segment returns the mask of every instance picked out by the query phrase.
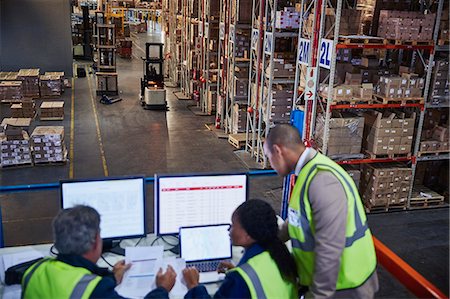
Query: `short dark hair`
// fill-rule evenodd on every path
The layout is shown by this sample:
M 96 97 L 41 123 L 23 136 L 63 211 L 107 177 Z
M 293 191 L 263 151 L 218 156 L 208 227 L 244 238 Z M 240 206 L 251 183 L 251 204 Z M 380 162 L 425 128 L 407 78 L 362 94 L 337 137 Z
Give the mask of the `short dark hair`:
M 298 146 L 304 146 L 300 133 L 298 129 L 291 125 L 285 124 L 279 124 L 272 128 L 271 128 L 265 141 L 270 149 L 276 144 L 284 146 L 290 148 L 294 148 Z
M 77 205 L 77 206 L 60 211 L 53 221 L 53 231 L 56 248 L 60 254 L 66 254 L 83 255 L 91 249 L 95 241 L 97 235 L 100 231 L 100 215 L 94 208 L 82 205 Z

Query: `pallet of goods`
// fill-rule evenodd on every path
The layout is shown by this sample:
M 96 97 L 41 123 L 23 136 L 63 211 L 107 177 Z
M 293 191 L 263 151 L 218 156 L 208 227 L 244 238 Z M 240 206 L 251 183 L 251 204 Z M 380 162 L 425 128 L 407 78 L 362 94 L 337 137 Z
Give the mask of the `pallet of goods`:
M 348 113 L 339 113 L 334 110 L 329 123 L 329 134 L 327 152 L 327 156 L 336 157 L 344 155 L 349 155 L 360 154 L 361 150 L 364 128 L 364 118 Z M 316 124 L 316 128 L 315 139 L 319 148 L 322 148 L 324 140 L 325 119 L 323 115 L 319 115 Z
M 40 120 L 63 120 L 64 118 L 64 101 L 55 101 L 49 102 L 45 101 L 41 103 L 40 110 Z
M 425 82 L 424 78 L 420 78 L 417 74 L 407 73 L 403 73 L 402 76 L 392 76 L 386 77 L 384 76 L 380 77 L 375 96 L 384 104 L 395 103 L 402 102 L 400 103 L 404 104 L 412 102 L 417 102 L 423 104 L 424 100 L 422 96 L 422 92 L 424 88 Z
M 381 10 L 379 15 L 378 36 L 397 41 L 429 42 L 433 39 L 432 34 L 436 16 L 435 14 L 424 14 L 420 12 L 412 11 Z
M 418 186 L 414 187 L 410 201 L 410 207 L 411 209 L 418 208 L 427 208 L 439 206 L 444 204 L 444 196 L 443 196 L 436 192 L 426 187 L 422 186 Z
M 407 200 L 409 193 L 411 183 L 412 169 L 402 164 L 396 164 L 387 166 L 386 164 L 377 163 L 375 164 L 366 164 L 362 165 L 361 184 L 361 190 L 360 192 L 365 205 L 369 211 L 384 211 L 400 209 L 406 209 Z
M 67 152 L 64 141 L 64 126 L 37 126 L 31 135 L 31 142 L 33 150 L 33 159 L 35 164 L 59 164 L 67 162 Z
M 0 81 L 17 81 L 18 72 L 0 72 Z
M 449 103 L 450 97 L 449 88 L 450 90 L 449 77 L 449 61 L 440 60 L 435 62 L 435 66 L 433 70 L 433 75 L 431 84 L 430 88 L 431 92 L 431 104 L 437 104 L 444 105 Z
M 60 97 L 62 92 L 61 77 L 62 76 L 52 75 L 41 75 L 40 78 L 40 92 L 41 98 L 51 98 Z
M 29 137 L 27 132 L 18 127 L 11 126 L 7 126 L 5 132 L 0 134 L 0 154 L 1 152 L 0 160 L 0 164 L 2 168 L 17 166 L 32 165 L 32 159 L 30 143 Z
M 232 110 L 233 116 L 232 115 L 233 126 L 232 124 L 233 132 L 231 133 L 235 134 L 245 132 L 246 128 L 247 110 L 247 105 L 246 105 L 235 103 L 233 107 L 233 112 Z
M 32 99 L 25 99 L 27 98 L 23 99 L 21 103 L 11 105 L 11 114 L 13 118 L 28 118 L 33 119 L 35 116 L 36 112 L 35 105 L 35 101 Z
M 65 73 L 63 72 L 45 72 L 44 75 L 47 76 L 55 76 L 59 77 L 61 84 L 61 91 L 64 91 L 64 79 Z
M 410 156 L 414 133 L 416 114 L 412 112 L 409 116 L 402 112 L 398 112 L 386 111 L 382 112 L 374 111 L 364 113 L 365 124 L 364 141 L 364 147 L 367 153 L 373 159 L 385 157 L 404 156 Z
M 22 90 L 24 97 L 37 98 L 41 97 L 40 96 L 39 81 L 39 69 L 21 69 L 18 73 L 17 79 L 22 81 Z
M 20 103 L 22 99 L 23 95 L 22 90 L 22 82 L 20 81 L 1 81 L 0 84 L 0 101 L 3 103 Z

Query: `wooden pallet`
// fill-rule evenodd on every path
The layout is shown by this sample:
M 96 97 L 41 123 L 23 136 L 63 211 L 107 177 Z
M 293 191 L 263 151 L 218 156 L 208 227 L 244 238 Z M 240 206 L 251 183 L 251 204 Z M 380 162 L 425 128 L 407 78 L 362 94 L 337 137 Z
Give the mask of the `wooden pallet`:
M 16 99 L 11 99 L 7 100 L 1 100 L 1 103 L 4 104 L 11 104 L 22 103 L 22 100 L 20 99 L 14 100 Z
M 424 99 L 423 97 L 409 98 L 390 98 L 382 96 L 382 95 L 375 94 L 373 95 L 376 100 L 383 104 L 396 104 L 400 103 L 401 105 L 405 105 L 408 103 L 415 103 L 424 104 Z
M 384 45 L 388 43 L 386 39 L 378 38 L 374 38 L 360 37 L 362 38 L 354 37 L 345 38 L 347 37 L 341 37 L 339 38 L 340 42 L 341 42 L 347 45 L 359 44 L 374 45 Z
M 416 46 L 433 45 L 434 43 L 434 41 L 430 40 L 425 41 L 409 40 L 411 41 L 406 40 L 392 39 L 386 39 L 387 43 L 397 45 L 403 45 Z
M 236 134 L 230 134 L 228 137 L 228 142 L 235 147 L 235 148 L 240 149 L 245 146 L 246 138 L 246 133 L 240 133 Z
M 444 204 L 444 196 L 443 196 L 432 190 L 428 188 L 423 186 L 419 186 L 414 189 L 412 193 L 412 196 L 410 200 L 410 208 L 413 209 L 427 208 L 439 206 Z M 430 195 L 430 197 L 422 196 L 421 197 L 421 193 L 424 193 Z
M 45 118 L 40 117 L 40 121 L 60 121 L 64 120 L 64 117 L 43 117 Z
M 67 160 L 68 152 L 69 151 L 65 150 L 63 156 L 63 160 L 61 161 L 54 161 L 36 162 L 35 160 L 34 165 L 37 166 L 59 166 L 64 165 L 67 163 L 68 159 Z
M 376 213 L 387 212 L 402 211 L 407 209 L 406 202 L 405 203 L 399 204 L 389 204 L 377 206 L 367 207 L 366 205 L 365 208 L 367 213 Z
M 33 165 L 33 163 L 21 163 L 23 164 L 7 165 L 0 165 L 0 169 L 6 169 L 4 170 L 11 169 L 16 169 L 32 167 Z
M 348 105 L 367 104 L 373 104 L 378 101 L 371 99 L 367 99 L 355 98 L 351 98 L 353 99 L 349 99 L 341 101 L 333 99 L 331 105 L 344 105 L 348 104 Z M 324 100 L 326 101 L 326 97 Z
M 417 153 L 418 158 L 419 157 L 426 156 L 437 156 L 441 154 L 445 154 L 450 153 L 450 150 L 443 150 L 441 151 L 421 151 Z
M 370 159 L 378 159 L 387 158 L 391 159 L 398 158 L 411 158 L 412 154 L 411 152 L 410 152 L 406 154 L 375 154 L 369 151 L 365 151 L 367 155 L 368 155 Z

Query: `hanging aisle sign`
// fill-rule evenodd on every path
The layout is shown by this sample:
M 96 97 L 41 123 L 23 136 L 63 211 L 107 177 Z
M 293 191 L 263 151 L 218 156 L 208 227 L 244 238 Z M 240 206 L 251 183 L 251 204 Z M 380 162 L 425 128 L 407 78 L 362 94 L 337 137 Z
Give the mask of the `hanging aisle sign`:
M 328 39 L 322 39 L 321 41 L 319 59 L 319 66 L 330 70 L 331 64 L 331 59 L 334 51 L 333 46 L 333 41 Z M 298 57 L 298 63 L 304 65 L 309 65 L 309 60 L 311 48 L 310 40 L 302 38 L 299 40 Z
M 229 28 L 229 41 L 234 43 L 235 39 L 235 27 L 234 25 L 230 25 Z
M 198 33 L 199 37 L 203 37 L 203 24 L 202 22 L 198 22 Z
M 264 50 L 265 54 L 270 55 L 272 54 L 272 38 L 273 34 L 270 32 L 265 32 L 264 45 Z
M 209 23 L 207 22 L 205 22 L 205 29 L 204 34 L 205 38 L 209 38 Z

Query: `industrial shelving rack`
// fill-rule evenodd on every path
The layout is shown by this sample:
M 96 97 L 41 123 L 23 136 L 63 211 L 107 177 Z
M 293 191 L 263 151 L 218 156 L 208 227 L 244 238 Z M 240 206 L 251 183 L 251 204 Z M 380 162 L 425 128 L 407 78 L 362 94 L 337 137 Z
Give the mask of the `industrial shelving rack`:
M 211 116 L 215 110 L 216 101 L 218 69 L 218 49 L 211 49 L 211 41 L 216 43 L 218 47 L 219 33 L 219 28 L 220 8 L 217 2 L 213 0 L 200 0 L 200 15 L 199 32 L 202 39 L 201 43 L 201 47 L 200 92 L 200 108 L 203 113 Z
M 181 91 L 186 97 L 191 98 L 195 92 L 198 81 L 196 74 L 197 70 L 201 67 L 199 65 L 200 61 L 199 57 L 201 53 L 201 47 L 199 33 L 199 0 L 182 0 L 181 21 L 181 62 L 180 83 Z
M 167 33 L 167 41 L 165 44 L 165 53 L 169 53 L 168 57 L 168 74 L 169 80 L 173 85 L 177 86 L 180 81 L 181 65 L 181 44 L 182 46 L 181 39 L 182 30 L 181 23 L 181 1 L 177 0 L 169 0 L 167 4 L 168 20 L 167 28 L 165 29 Z
M 280 39 L 288 39 L 293 48 L 295 47 L 294 41 L 298 34 L 297 30 L 278 30 L 275 25 L 277 16 L 276 11 L 283 8 L 278 6 L 278 0 L 273 0 L 263 1 L 255 0 L 253 3 L 253 12 L 251 42 L 251 48 L 249 76 L 248 107 L 246 131 L 246 150 L 264 168 L 268 167 L 267 158 L 263 153 L 263 141 L 273 123 L 270 119 L 272 99 L 272 88 L 274 84 L 295 84 L 294 74 L 291 78 L 274 78 L 274 68 L 275 48 Z M 282 121 L 289 122 L 289 119 Z M 297 53 L 293 49 L 292 53 Z
M 410 162 L 412 170 L 412 179 L 407 203 L 407 207 L 410 208 L 410 201 L 413 190 L 415 172 L 417 164 L 417 156 L 426 108 L 431 108 L 428 98 L 432 70 L 435 52 L 435 45 L 403 44 L 379 43 L 381 44 L 344 42 L 339 36 L 340 18 L 343 4 L 343 0 L 337 0 L 336 7 L 332 7 L 330 2 L 322 1 L 316 1 L 322 4 L 319 10 L 317 6 L 314 11 L 314 20 L 321 20 L 320 27 L 313 25 L 317 30 L 321 34 L 317 37 L 311 37 L 312 50 L 309 61 L 309 67 L 316 67 L 314 75 L 315 79 L 311 81 L 314 85 L 311 87 L 317 94 L 321 69 L 317 64 L 318 55 L 314 42 L 320 45 L 321 39 L 326 37 L 332 32 L 324 33 L 324 13 L 327 8 L 335 9 L 335 13 L 334 32 L 332 36 L 333 41 L 332 46 L 333 51 L 329 73 L 326 77 L 325 82 L 328 81 L 328 95 L 323 101 L 316 96 L 310 100 L 304 100 L 296 93 L 296 103 L 305 105 L 305 113 L 303 135 L 307 142 L 311 144 L 315 128 L 318 106 L 320 106 L 325 113 L 324 121 L 325 127 L 321 151 L 326 154 L 328 145 L 329 135 L 329 127 L 332 110 L 341 109 L 359 109 L 414 108 L 420 110 L 416 136 L 411 155 L 402 157 L 380 158 L 365 158 L 344 159 L 337 162 L 343 164 L 381 163 L 398 162 Z M 332 96 L 333 92 L 336 67 L 336 51 L 339 49 L 377 49 L 389 51 L 400 51 L 402 56 L 403 51 L 414 51 L 412 65 L 416 62 L 418 56 L 423 63 L 426 71 L 426 75 L 424 93 L 424 101 L 417 103 L 395 103 L 383 104 L 379 103 L 373 104 L 337 104 L 333 102 Z M 437 10 L 437 19 L 434 31 L 434 44 L 436 44 L 439 25 L 439 17 L 442 12 L 443 1 L 440 0 Z M 299 84 L 300 65 L 297 62 L 297 76 L 295 86 L 295 92 L 298 92 Z M 301 5 L 302 9 L 311 6 L 309 2 L 302 0 Z M 442 159 L 438 156 L 432 158 L 424 157 L 421 159 Z M 425 53 L 429 55 L 427 64 L 424 58 Z M 446 154 L 441 157 L 446 160 L 449 154 Z M 314 54 L 314 49 L 316 49 L 316 54 Z
M 226 89 L 225 98 L 225 132 L 233 134 L 240 133 L 245 131 L 245 126 L 240 129 L 236 126 L 238 121 L 234 118 L 238 116 L 233 111 L 235 104 L 242 105 L 247 105 L 248 99 L 248 87 L 246 91 L 247 94 L 241 95 L 236 94 L 236 86 L 241 82 L 248 85 L 248 75 L 243 77 L 236 72 L 236 68 L 245 69 L 249 69 L 250 57 L 241 57 L 237 50 L 238 48 L 238 36 L 250 41 L 251 33 L 251 25 L 248 19 L 243 18 L 243 11 L 245 14 L 245 8 L 249 7 L 250 1 L 248 0 L 231 0 L 229 3 L 229 19 L 228 36 L 227 41 L 228 45 L 226 49 L 227 57 Z M 246 50 L 249 55 L 250 52 L 250 45 Z
M 217 91 L 216 114 L 216 128 L 225 128 L 226 131 L 225 123 L 226 115 L 225 102 L 227 97 L 228 73 L 228 47 L 229 43 L 228 41 L 230 18 L 230 12 L 229 8 L 232 0 L 220 0 L 220 8 L 221 6 L 219 21 L 219 33 L 218 56 L 218 70 Z

